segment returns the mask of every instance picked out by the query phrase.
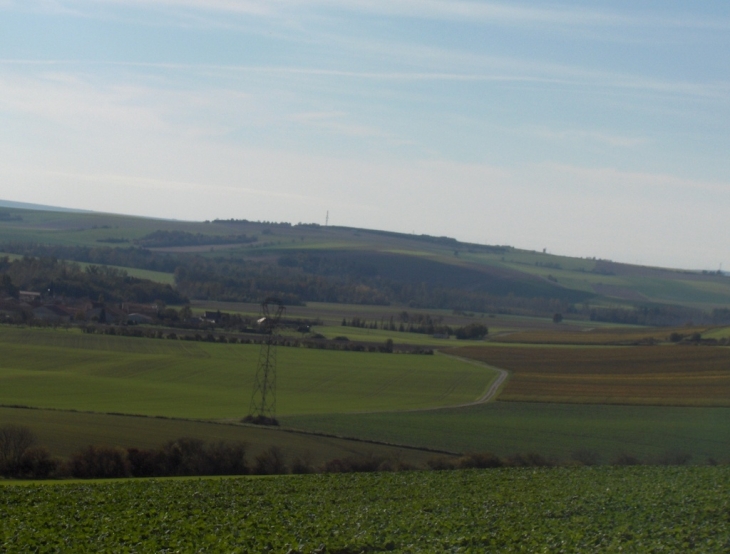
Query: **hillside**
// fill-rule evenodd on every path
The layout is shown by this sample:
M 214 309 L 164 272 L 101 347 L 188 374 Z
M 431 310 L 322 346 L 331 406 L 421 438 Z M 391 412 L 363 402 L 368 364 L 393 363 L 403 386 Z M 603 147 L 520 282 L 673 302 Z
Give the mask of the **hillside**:
M 332 226 L 230 220 L 207 222 L 185 222 L 106 214 L 23 209 L 13 206 L 0 208 L 0 255 L 42 257 L 155 272 L 173 277 L 179 294 L 196 300 L 256 302 L 269 295 L 278 295 L 291 305 L 315 301 L 378 305 L 391 305 L 523 315 L 551 316 L 558 312 L 568 318 L 640 324 L 730 323 L 730 277 L 719 273 L 636 266 L 598 259 L 572 258 L 502 246 L 465 243 L 449 238 Z

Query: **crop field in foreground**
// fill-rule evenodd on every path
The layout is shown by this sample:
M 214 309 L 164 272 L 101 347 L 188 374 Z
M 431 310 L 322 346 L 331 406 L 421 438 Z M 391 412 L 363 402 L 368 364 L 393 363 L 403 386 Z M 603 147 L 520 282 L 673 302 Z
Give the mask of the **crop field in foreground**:
M 650 462 L 675 453 L 686 453 L 692 456 L 690 463 L 703 464 L 709 457 L 723 463 L 730 463 L 730 408 L 718 408 L 498 402 L 464 408 L 404 413 L 317 415 L 282 418 L 282 425 L 347 436 L 382 440 L 393 443 L 423 446 L 455 452 L 488 451 L 501 456 L 532 452 L 564 461 L 569 460 L 574 451 L 588 450 L 600 455 L 600 463 L 609 463 L 624 452 Z
M 505 401 L 558 402 L 693 406 L 730 406 L 730 348 L 676 346 L 577 348 L 469 347 L 447 351 L 460 356 L 467 357 L 509 370 L 512 374 L 499 399 Z
M 239 418 L 247 414 L 259 351 L 259 346 L 91 335 L 76 332 L 0 327 L 0 404 L 76 410 L 205 419 Z M 399 410 L 454 405 L 473 401 L 483 394 L 497 374 L 493 371 L 470 363 L 439 356 L 348 352 L 279 347 L 278 351 L 277 414 L 292 414 Z
M 52 455 L 66 458 L 90 445 L 128 448 L 155 449 L 168 442 L 184 437 L 199 439 L 209 443 L 222 442 L 244 442 L 247 447 L 247 458 L 250 462 L 263 451 L 272 446 L 279 447 L 289 462 L 297 457 L 317 466 L 336 458 L 361 457 L 376 457 L 423 467 L 428 459 L 434 456 L 433 452 L 306 434 L 296 433 L 274 428 L 195 421 L 116 415 L 15 408 L 0 408 L 0 426 L 9 424 L 27 426 L 38 439 L 38 444 L 48 449 Z
M 730 467 L 713 468 L 531 469 L 291 476 L 272 478 L 257 478 L 145 481 L 87 484 L 0 486 L 0 549 L 4 552 L 50 551 L 213 552 L 339 552 L 619 552 L 727 552 L 730 547 Z

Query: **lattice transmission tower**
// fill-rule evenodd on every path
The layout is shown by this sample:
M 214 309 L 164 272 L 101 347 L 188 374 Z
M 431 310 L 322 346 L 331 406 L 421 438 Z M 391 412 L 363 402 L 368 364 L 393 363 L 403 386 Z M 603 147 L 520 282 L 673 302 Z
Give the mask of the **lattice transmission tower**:
M 249 408 L 249 415 L 243 420 L 252 423 L 267 425 L 278 425 L 276 418 L 276 350 L 275 333 L 285 309 L 281 301 L 275 298 L 267 298 L 262 304 L 262 317 L 257 321 L 265 334 L 265 339 L 261 345 L 254 385 Z

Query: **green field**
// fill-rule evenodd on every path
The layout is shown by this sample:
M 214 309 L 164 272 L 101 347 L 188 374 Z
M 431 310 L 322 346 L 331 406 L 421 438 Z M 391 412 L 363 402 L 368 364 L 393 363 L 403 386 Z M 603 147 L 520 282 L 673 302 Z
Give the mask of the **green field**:
M 247 414 L 259 351 L 258 346 L 87 335 L 74 331 L 58 331 L 1 327 L 0 332 L 0 404 L 76 410 L 205 419 L 240 418 Z M 496 375 L 493 371 L 473 364 L 439 356 L 345 352 L 279 347 L 278 354 L 277 413 L 281 415 L 316 413 L 346 413 L 391 410 L 404 410 L 454 405 L 471 402 L 483 394 Z
M 490 451 L 502 456 L 532 451 L 566 461 L 575 450 L 586 449 L 597 452 L 605 463 L 624 451 L 651 462 L 673 451 L 691 454 L 695 464 L 710 458 L 730 461 L 730 408 L 685 408 L 501 402 L 462 408 L 427 409 L 469 403 L 484 393 L 496 374 L 487 368 L 442 356 L 346 352 L 280 347 L 277 413 L 284 427 L 453 452 Z M 85 443 L 129 445 L 136 436 L 142 445 L 164 442 L 184 433 L 204 438 L 211 428 L 191 428 L 183 433 L 177 428 L 198 423 L 141 418 L 119 418 L 105 431 L 99 413 L 137 414 L 188 419 L 235 421 L 247 413 L 259 346 L 89 335 L 78 332 L 0 327 L 0 404 L 97 412 L 89 414 L 19 410 L 0 413 L 0 423 L 24 417 L 33 429 L 43 428 L 44 443 L 57 437 L 53 450 L 64 455 Z M 58 413 L 58 435 L 44 422 Z M 233 437 L 244 431 L 225 428 Z M 265 444 L 264 436 L 249 442 Z M 494 346 L 505 353 L 512 347 Z M 531 346 L 524 346 L 525 351 L 537 351 Z
M 296 457 L 310 461 L 315 467 L 336 458 L 375 456 L 423 467 L 426 461 L 434 456 L 433 452 L 286 431 L 275 428 L 185 420 L 36 409 L 0 408 L 0 426 L 8 424 L 26 426 L 34 433 L 40 445 L 48 449 L 52 455 L 66 458 L 90 445 L 119 447 L 126 448 L 155 449 L 168 442 L 183 437 L 188 437 L 210 442 L 246 442 L 249 462 L 261 452 L 274 445 L 282 449 L 290 460 Z
M 282 424 L 292 427 L 363 438 L 377 438 L 393 443 L 423 446 L 458 452 L 471 451 L 489 451 L 501 456 L 508 456 L 517 453 L 535 452 L 564 461 L 568 460 L 575 451 L 585 449 L 596 452 L 605 464 L 624 452 L 651 462 L 673 453 L 689 453 L 693 463 L 704 463 L 708 457 L 730 463 L 730 408 L 678 408 L 643 406 L 621 406 L 499 402 L 463 408 L 407 413 L 387 413 L 352 415 L 317 415 L 282 418 Z
M 529 469 L 297 476 L 266 478 L 147 480 L 111 483 L 5 486 L 0 489 L 0 551 L 10 553 L 34 551 L 117 552 L 336 552 L 340 553 L 379 552 L 727 552 L 730 548 L 730 469 L 718 468 Z

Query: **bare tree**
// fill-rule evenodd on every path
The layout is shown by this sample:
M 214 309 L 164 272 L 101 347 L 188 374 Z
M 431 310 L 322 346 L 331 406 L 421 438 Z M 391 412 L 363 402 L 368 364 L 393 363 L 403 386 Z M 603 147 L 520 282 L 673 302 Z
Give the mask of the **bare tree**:
M 5 425 L 0 428 L 0 468 L 17 468 L 21 461 L 23 454 L 36 443 L 36 438 L 34 434 L 28 427 L 15 425 Z

